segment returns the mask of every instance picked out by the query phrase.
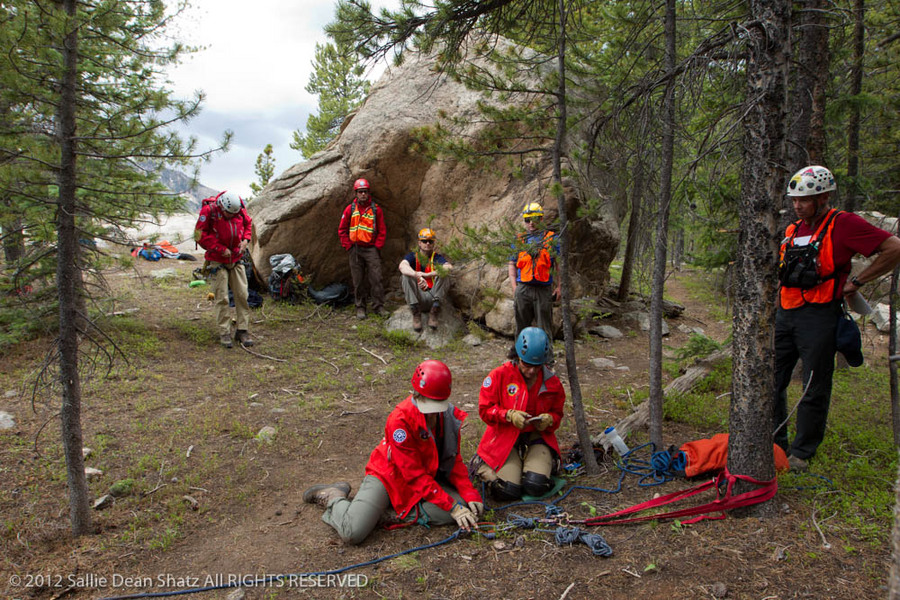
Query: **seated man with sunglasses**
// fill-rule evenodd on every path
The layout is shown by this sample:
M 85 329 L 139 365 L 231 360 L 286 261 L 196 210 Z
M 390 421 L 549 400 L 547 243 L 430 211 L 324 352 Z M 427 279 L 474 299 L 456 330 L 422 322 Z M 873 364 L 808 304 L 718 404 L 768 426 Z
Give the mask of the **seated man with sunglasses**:
M 402 286 L 406 302 L 410 307 L 413 318 L 413 329 L 418 332 L 422 330 L 422 311 L 428 312 L 428 326 L 432 329 L 438 328 L 440 308 L 446 297 L 449 288 L 448 271 L 453 268 L 444 256 L 435 252 L 436 237 L 431 228 L 422 228 L 418 234 L 418 248 L 408 253 L 399 264 L 399 269 L 402 275 Z
M 556 258 L 559 249 L 553 231 L 543 229 L 544 210 L 540 204 L 532 202 L 525 206 L 522 213 L 526 232 L 518 236 L 517 242 L 513 247 L 516 254 L 510 257 L 509 266 L 509 277 L 513 291 L 516 328 L 515 339 L 527 327 L 534 325 L 545 331 L 551 344 L 553 339 L 552 310 L 554 300 L 558 300 L 560 293 L 559 282 L 554 282 L 553 274 L 556 270 Z M 510 351 L 510 358 L 516 358 L 514 345 Z M 553 364 L 552 345 L 551 350 L 549 364 Z

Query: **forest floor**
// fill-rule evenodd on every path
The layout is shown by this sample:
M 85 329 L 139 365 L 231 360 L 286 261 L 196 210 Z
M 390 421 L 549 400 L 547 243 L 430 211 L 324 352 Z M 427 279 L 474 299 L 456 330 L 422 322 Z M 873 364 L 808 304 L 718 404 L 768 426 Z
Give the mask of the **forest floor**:
M 453 372 L 453 401 L 471 415 L 463 432 L 463 458 L 472 456 L 484 427 L 477 415 L 478 390 L 486 373 L 502 362 L 510 340 L 485 334 L 485 342 L 475 348 L 459 341 L 434 352 L 385 334 L 382 319 L 355 320 L 352 308 L 275 305 L 269 300 L 253 317 L 254 353 L 218 345 L 207 288 L 188 288 L 193 262 L 165 260 L 105 274 L 116 298 L 101 323 L 127 355 L 108 371 L 97 367 L 83 394 L 84 445 L 92 449 L 85 464 L 104 472 L 89 482 L 92 498 L 103 496 L 114 483 L 125 492 L 107 509 L 92 512 L 97 533 L 73 540 L 69 532 L 68 501 L 58 424 L 58 392 L 30 385 L 52 340 L 39 339 L 12 347 L 0 363 L 0 408 L 14 415 L 16 427 L 0 433 L 0 595 L 4 598 L 103 598 L 187 591 L 274 575 L 326 572 L 425 546 L 434 546 L 327 578 L 298 577 L 255 587 L 229 588 L 193 593 L 192 598 L 447 598 L 690 599 L 885 598 L 890 549 L 889 526 L 858 507 L 858 523 L 822 511 L 821 499 L 836 492 L 823 478 L 785 475 L 767 516 L 704 521 L 690 526 L 670 521 L 594 528 L 614 550 L 609 558 L 594 556 L 586 545 L 558 546 L 552 532 L 504 529 L 493 539 L 475 533 L 446 541 L 452 528 L 377 529 L 361 546 L 347 547 L 321 519 L 321 508 L 301 503 L 301 492 L 314 483 L 347 480 L 357 490 L 371 449 L 381 440 L 386 414 L 409 393 L 412 368 L 425 357 L 444 360 Z M 607 318 L 627 334 L 613 342 L 590 335 L 577 343 L 577 365 L 589 426 L 594 434 L 629 413 L 648 393 L 648 336 Z M 712 339 L 722 343 L 730 332 L 724 307 L 696 285 L 696 273 L 680 272 L 667 285 L 667 296 L 687 307 L 681 318 L 670 320 L 665 346 L 671 360 L 688 342 L 687 328 L 700 327 Z M 625 475 L 618 494 L 578 488 L 558 503 L 575 520 L 624 508 L 695 484 L 680 479 L 655 487 L 639 486 L 637 476 Z M 666 413 L 665 439 L 675 445 L 727 430 L 727 394 L 717 393 L 698 411 L 688 402 Z M 577 477 L 572 484 L 613 490 L 621 471 L 608 459 L 599 478 Z M 488 512 L 488 518 L 502 525 L 510 515 L 543 517 L 541 505 Z M 557 437 L 566 449 L 577 440 L 570 408 Z M 893 480 L 872 482 L 881 497 L 892 497 Z M 883 352 L 883 337 L 870 335 L 867 351 Z M 149 272 L 174 267 L 177 277 L 157 280 Z M 259 441 L 257 434 L 266 425 L 276 428 L 271 441 Z M 618 368 L 597 368 L 589 360 L 611 358 Z M 646 432 L 637 431 L 626 440 L 633 446 L 646 442 Z M 820 464 L 812 463 L 813 474 L 832 477 Z

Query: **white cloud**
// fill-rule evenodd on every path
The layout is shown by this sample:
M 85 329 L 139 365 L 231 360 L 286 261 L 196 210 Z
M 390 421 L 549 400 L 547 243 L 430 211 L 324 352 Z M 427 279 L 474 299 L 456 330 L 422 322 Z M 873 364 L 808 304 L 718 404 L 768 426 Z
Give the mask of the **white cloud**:
M 216 156 L 201 166 L 200 181 L 211 188 L 233 190 L 245 196 L 250 194 L 250 183 L 255 181 L 254 166 L 257 157 L 270 142 L 273 146 L 277 174 L 303 159 L 300 153 L 289 148 L 293 129 L 304 129 L 308 115 L 316 110 L 318 99 L 305 91 L 311 73 L 316 43 L 327 43 L 324 26 L 334 18 L 335 3 L 321 0 L 257 0 L 251 3 L 244 0 L 192 0 L 192 6 L 177 18 L 169 33 L 184 44 L 203 47 L 167 73 L 177 97 L 188 98 L 198 89 L 206 93 L 203 112 L 183 129 L 185 133 L 196 136 L 202 149 L 215 146 L 226 128 L 234 132 L 231 151 Z M 394 2 L 373 2 L 376 7 Z

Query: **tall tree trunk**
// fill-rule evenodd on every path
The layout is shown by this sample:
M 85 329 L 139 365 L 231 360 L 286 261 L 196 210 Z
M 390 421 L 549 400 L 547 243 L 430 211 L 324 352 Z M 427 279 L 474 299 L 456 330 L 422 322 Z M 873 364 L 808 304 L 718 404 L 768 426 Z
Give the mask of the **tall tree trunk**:
M 825 91 L 829 75 L 830 55 L 828 48 L 827 5 L 825 0 L 799 0 L 798 24 L 799 40 L 797 45 L 796 82 L 793 92 L 790 96 L 791 115 L 787 149 L 787 161 L 788 171 L 795 172 L 805 166 L 824 163 L 825 143 L 824 114 L 825 110 Z M 793 219 L 794 212 L 788 198 L 781 193 L 781 208 L 784 212 L 778 227 L 783 230 Z
M 674 155 L 675 87 L 674 73 L 676 60 L 675 29 L 675 0 L 666 0 L 665 21 L 665 69 L 669 77 L 664 94 L 662 106 L 662 168 L 660 176 L 660 193 L 650 311 L 650 375 L 649 380 L 650 440 L 658 448 L 662 448 L 663 395 L 662 384 L 662 340 L 663 296 L 667 257 L 668 227 L 672 193 L 672 178 Z
M 645 168 L 643 154 L 639 149 L 636 159 L 632 182 L 630 215 L 628 225 L 625 251 L 623 260 L 621 277 L 616 299 L 621 302 L 626 299 L 631 290 L 631 283 L 633 275 L 635 259 L 640 238 L 643 231 L 642 207 L 645 179 L 644 172 Z
M 561 296 L 560 300 L 563 326 L 567 368 L 574 418 L 580 446 L 584 455 L 584 463 L 587 474 L 593 476 L 600 475 L 599 465 L 593 458 L 593 448 L 584 410 L 575 356 L 575 339 L 571 316 L 572 312 L 570 304 L 571 297 L 568 258 L 569 236 L 565 194 L 562 182 L 561 155 L 566 133 L 567 103 L 565 59 L 566 51 L 566 30 L 567 8 L 566 0 L 558 0 L 559 19 L 558 74 L 559 82 L 557 92 L 557 128 L 553 151 L 553 165 L 554 189 L 557 199 L 560 224 L 560 244 L 559 269 Z
M 76 127 L 78 44 L 78 31 L 74 23 L 76 0 L 63 0 L 63 7 L 67 16 L 62 50 L 63 68 L 60 101 L 57 114 L 57 125 L 61 151 L 58 179 L 59 190 L 57 213 L 58 242 L 57 259 L 57 282 L 59 302 L 59 329 L 58 348 L 59 374 L 62 393 L 61 423 L 63 447 L 66 460 L 71 526 L 74 535 L 82 535 L 91 532 L 91 519 L 88 490 L 84 469 L 81 421 L 81 390 L 78 363 L 78 295 L 82 287 L 79 282 L 80 272 L 77 262 L 78 252 L 78 238 L 75 218 L 76 212 Z
M 854 0 L 854 33 L 853 56 L 850 75 L 851 85 L 850 93 L 852 98 L 850 105 L 850 113 L 847 126 L 848 145 L 847 156 L 847 191 L 844 205 L 846 210 L 855 211 L 860 203 L 859 164 L 861 114 L 859 103 L 859 96 L 862 91 L 863 63 L 865 48 L 865 0 Z
M 892 558 L 889 576 L 889 600 L 900 600 L 900 472 L 898 472 L 897 480 L 895 482 L 895 497 L 894 520 L 892 531 Z
M 889 360 L 889 373 L 893 439 L 896 447 L 900 447 L 900 379 L 898 375 L 897 354 L 898 350 L 897 309 L 898 276 L 900 278 L 900 268 L 895 268 L 892 274 L 889 297 L 889 346 L 888 350 Z
M 735 268 L 735 301 L 733 321 L 733 369 L 732 398 L 730 410 L 728 468 L 732 473 L 746 475 L 761 480 L 770 480 L 775 476 L 773 456 L 774 362 L 774 321 L 776 289 L 776 201 L 783 195 L 785 175 L 783 170 L 786 88 L 789 54 L 790 3 L 786 0 L 750 0 L 750 21 L 755 24 L 747 31 L 747 110 L 744 125 L 742 187 L 739 208 L 739 243 Z M 766 512 L 762 504 L 749 508 L 751 513 Z M 739 485 L 739 491 L 746 490 L 746 485 Z

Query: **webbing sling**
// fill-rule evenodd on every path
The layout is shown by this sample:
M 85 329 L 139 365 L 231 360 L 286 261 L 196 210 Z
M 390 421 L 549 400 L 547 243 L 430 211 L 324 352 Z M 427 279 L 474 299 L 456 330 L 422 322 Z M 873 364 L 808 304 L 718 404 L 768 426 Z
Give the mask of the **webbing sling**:
M 693 523 L 706 519 L 724 519 L 726 511 L 763 502 L 773 498 L 777 490 L 777 479 L 762 481 L 743 475 L 733 475 L 726 469 L 713 479 L 697 486 L 662 496 L 613 513 L 589 518 L 584 521 L 584 525 L 612 525 L 645 521 L 694 516 L 699 515 L 682 523 L 687 524 Z M 714 501 L 698 506 L 662 513 L 626 518 L 622 518 L 639 512 L 673 503 L 698 494 L 714 487 L 718 497 Z M 733 485 L 739 480 L 754 484 L 758 488 L 732 496 Z M 723 480 L 727 482 L 724 493 L 720 490 Z M 712 516 L 708 513 L 722 513 L 718 516 Z

